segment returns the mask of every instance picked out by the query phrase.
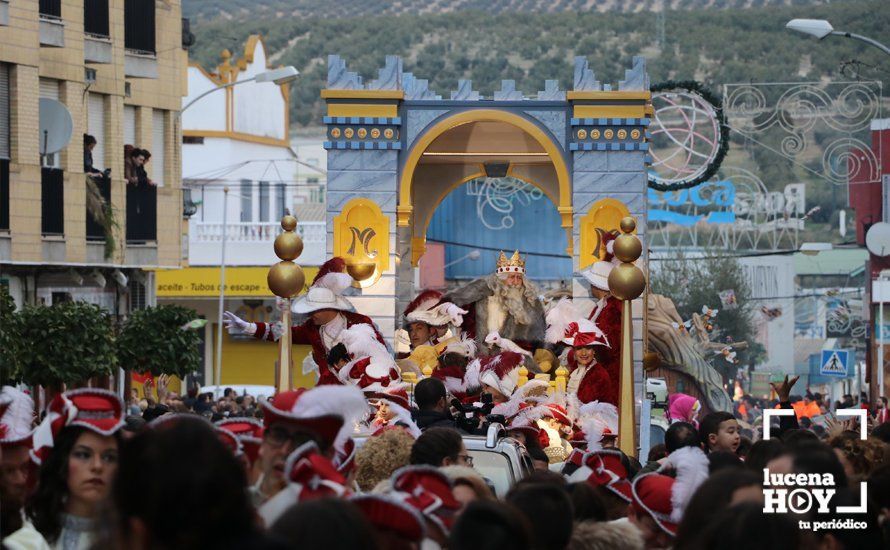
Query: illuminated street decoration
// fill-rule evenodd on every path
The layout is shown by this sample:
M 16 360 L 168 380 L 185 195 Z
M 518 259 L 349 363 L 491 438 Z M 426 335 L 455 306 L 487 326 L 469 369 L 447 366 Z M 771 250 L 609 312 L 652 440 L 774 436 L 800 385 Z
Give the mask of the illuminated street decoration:
M 845 184 L 852 179 L 868 182 L 880 181 L 880 161 L 868 146 L 870 121 L 881 116 L 881 82 L 865 82 L 729 84 L 724 86 L 724 103 L 728 123 L 734 132 L 741 134 L 755 145 L 769 150 L 810 173 L 834 184 Z

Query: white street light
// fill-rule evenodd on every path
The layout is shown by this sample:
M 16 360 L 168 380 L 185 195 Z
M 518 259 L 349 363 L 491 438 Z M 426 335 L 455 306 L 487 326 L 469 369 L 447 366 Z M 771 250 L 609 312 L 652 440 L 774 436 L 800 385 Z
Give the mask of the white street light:
M 879 42 L 870 38 L 850 32 L 834 31 L 833 27 L 827 20 L 805 19 L 793 19 L 786 24 L 787 29 L 813 36 L 820 40 L 830 35 L 841 36 L 862 41 L 880 49 L 886 54 L 890 55 L 890 48 Z
M 210 89 L 199 95 L 190 101 L 180 110 L 180 114 L 186 110 L 197 101 L 210 94 L 216 91 L 249 82 L 265 83 L 272 82 L 278 85 L 286 84 L 295 80 L 300 73 L 294 66 L 287 66 L 280 68 L 271 70 L 260 73 L 254 77 L 229 83 Z
M 801 253 L 806 255 L 813 256 L 818 255 L 820 252 L 833 250 L 833 246 L 832 243 L 820 242 L 806 242 L 801 245 L 799 249 Z

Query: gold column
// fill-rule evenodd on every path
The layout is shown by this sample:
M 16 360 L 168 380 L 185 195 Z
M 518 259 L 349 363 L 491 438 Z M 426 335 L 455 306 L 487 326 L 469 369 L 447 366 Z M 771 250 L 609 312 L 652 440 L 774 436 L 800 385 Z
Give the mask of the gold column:
M 267 278 L 267 282 L 270 289 L 276 296 L 286 300 L 287 306 L 282 313 L 283 334 L 279 340 L 279 357 L 275 371 L 275 382 L 276 392 L 288 391 L 293 389 L 293 372 L 294 368 L 292 355 L 291 310 L 291 300 L 299 294 L 304 287 L 305 276 L 300 266 L 292 262 L 302 254 L 303 242 L 299 235 L 294 232 L 298 223 L 295 217 L 289 215 L 282 218 L 281 225 L 284 231 L 275 238 L 274 245 L 275 254 L 282 260 L 270 268 Z
M 610 291 L 614 296 L 622 301 L 622 323 L 620 357 L 619 424 L 618 444 L 622 451 L 629 456 L 635 456 L 637 451 L 636 438 L 633 366 L 633 346 L 632 301 L 640 296 L 645 289 L 646 281 L 642 270 L 633 264 L 642 254 L 642 243 L 633 233 L 636 228 L 636 220 L 632 217 L 624 217 L 620 223 L 621 234 L 614 242 L 614 256 L 622 262 L 611 271 L 608 280 Z

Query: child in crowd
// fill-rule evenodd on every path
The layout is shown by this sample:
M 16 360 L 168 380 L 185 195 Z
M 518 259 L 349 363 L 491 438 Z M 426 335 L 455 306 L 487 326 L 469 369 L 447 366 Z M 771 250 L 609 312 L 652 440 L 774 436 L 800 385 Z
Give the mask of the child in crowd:
M 736 453 L 740 444 L 739 423 L 730 412 L 711 412 L 702 419 L 700 426 L 700 434 L 705 446 L 705 452 L 725 451 Z

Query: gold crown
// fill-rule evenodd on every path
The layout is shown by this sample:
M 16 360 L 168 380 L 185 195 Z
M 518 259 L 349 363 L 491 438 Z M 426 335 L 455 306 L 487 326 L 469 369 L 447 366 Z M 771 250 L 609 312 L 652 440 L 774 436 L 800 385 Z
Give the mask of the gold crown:
M 501 251 L 496 264 L 498 274 L 505 273 L 516 273 L 525 274 L 525 260 L 520 257 L 518 250 L 516 250 L 508 261 L 507 256 Z

